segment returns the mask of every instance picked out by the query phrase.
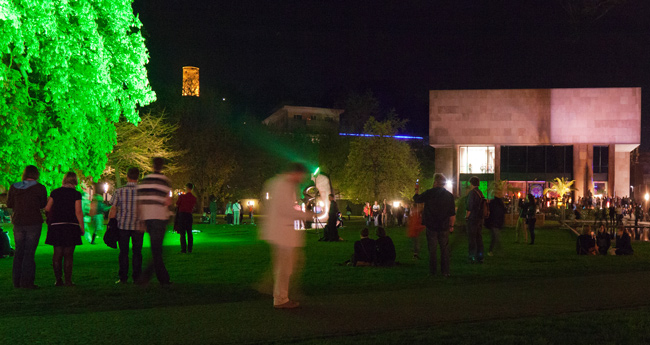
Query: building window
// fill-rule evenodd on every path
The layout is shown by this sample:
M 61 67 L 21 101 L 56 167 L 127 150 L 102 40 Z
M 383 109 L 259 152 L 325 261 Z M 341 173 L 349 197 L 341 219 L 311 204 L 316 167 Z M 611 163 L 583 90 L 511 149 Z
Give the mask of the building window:
M 494 174 L 495 146 L 483 146 L 479 147 L 469 146 L 462 146 L 459 148 L 460 154 L 460 173 L 471 174 Z
M 292 117 L 296 120 L 302 120 L 302 116 L 301 114 L 297 114 Z
M 608 173 L 608 165 L 609 151 L 608 146 L 593 146 L 593 173 L 597 174 L 600 173 Z

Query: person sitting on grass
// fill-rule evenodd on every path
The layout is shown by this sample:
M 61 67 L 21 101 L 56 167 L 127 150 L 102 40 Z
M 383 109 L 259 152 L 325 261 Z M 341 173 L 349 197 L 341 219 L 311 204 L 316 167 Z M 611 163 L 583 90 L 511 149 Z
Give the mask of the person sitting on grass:
M 611 245 L 611 238 L 610 234 L 606 231 L 605 226 L 605 224 L 601 223 L 600 222 L 599 229 L 599 230 L 596 236 L 596 244 L 598 248 L 599 253 L 602 255 L 607 255 L 607 253 Z
M 394 244 L 391 238 L 387 236 L 386 232 L 384 228 L 380 226 L 376 231 L 378 238 L 375 242 L 376 242 L 376 248 L 377 252 L 376 257 L 376 264 L 379 266 L 393 266 L 395 263 L 396 253 Z
M 614 251 L 615 255 L 632 255 L 634 251 L 633 250 L 631 244 L 631 237 L 623 226 L 619 226 L 617 234 L 616 247 Z
M 576 243 L 576 250 L 578 255 L 598 255 L 598 250 L 596 244 L 596 239 L 592 230 L 588 225 L 584 227 L 582 235 L 578 236 Z
M 376 245 L 375 240 L 369 238 L 369 232 L 368 228 L 361 229 L 361 240 L 354 242 L 354 253 L 351 260 L 353 266 L 370 266 L 375 263 L 377 254 L 376 249 Z

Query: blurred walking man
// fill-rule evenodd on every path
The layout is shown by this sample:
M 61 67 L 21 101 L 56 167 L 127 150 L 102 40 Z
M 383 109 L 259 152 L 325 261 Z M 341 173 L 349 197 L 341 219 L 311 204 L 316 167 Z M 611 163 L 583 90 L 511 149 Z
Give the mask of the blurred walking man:
M 161 173 L 164 167 L 164 159 L 160 157 L 153 158 L 153 173 L 145 176 L 137 187 L 137 198 L 139 214 L 139 220 L 145 222 L 146 230 L 150 236 L 152 257 L 152 261 L 143 272 L 140 281 L 137 283 L 146 285 L 149 281 L 154 270 L 157 278 L 162 286 L 171 284 L 169 275 L 163 261 L 163 242 L 170 214 L 169 209 L 171 202 L 171 183 L 169 179 Z
M 441 272 L 444 277 L 450 276 L 449 263 L 450 259 L 449 246 L 449 235 L 453 230 L 455 219 L 455 205 L 453 195 L 443 187 L 446 181 L 445 175 L 439 173 L 435 173 L 433 187 L 419 195 L 419 187 L 417 184 L 413 200 L 417 203 L 424 203 L 424 207 L 422 213 L 422 223 L 426 228 L 426 234 L 429 252 L 429 271 L 430 275 L 435 275 L 437 268 L 437 247 L 440 246 L 441 258 Z
M 296 202 L 296 193 L 299 186 L 306 176 L 306 169 L 302 164 L 292 163 L 287 171 L 267 181 L 263 191 L 268 191 L 270 197 L 269 202 L 266 221 L 262 224 L 260 235 L 261 239 L 266 241 L 271 245 L 274 282 L 273 292 L 274 304 L 275 309 L 289 309 L 298 307 L 299 303 L 288 298 L 290 281 L 295 270 L 298 258 L 302 255 L 300 248 L 304 247 L 304 231 L 294 230 L 294 220 L 310 219 L 314 214 L 302 212 Z

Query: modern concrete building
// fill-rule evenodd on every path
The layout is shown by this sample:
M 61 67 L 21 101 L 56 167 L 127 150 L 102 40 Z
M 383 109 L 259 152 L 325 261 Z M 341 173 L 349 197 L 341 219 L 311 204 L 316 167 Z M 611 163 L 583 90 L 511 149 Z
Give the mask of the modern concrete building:
M 282 132 L 286 132 L 303 131 L 307 133 L 320 133 L 329 130 L 337 130 L 339 125 L 340 117 L 344 110 L 340 109 L 321 108 L 300 106 L 283 106 L 274 112 L 262 122 L 275 130 Z
M 583 196 L 588 189 L 597 195 L 623 196 L 630 195 L 630 152 L 640 144 L 641 122 L 641 88 L 580 88 L 574 89 L 454 90 L 430 90 L 429 127 L 430 145 L 436 148 L 436 170 L 454 179 L 453 193 L 461 196 L 466 181 L 473 175 L 477 175 L 483 182 L 497 179 L 510 180 L 523 191 L 541 194 L 549 181 L 557 177 L 565 177 L 576 182 L 577 196 Z

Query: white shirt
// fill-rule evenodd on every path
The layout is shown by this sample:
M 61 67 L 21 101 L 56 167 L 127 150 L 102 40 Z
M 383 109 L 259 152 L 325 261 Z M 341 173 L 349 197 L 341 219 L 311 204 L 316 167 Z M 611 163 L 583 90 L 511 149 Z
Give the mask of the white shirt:
M 303 247 L 305 242 L 304 237 L 304 231 L 294 230 L 294 220 L 298 220 L 308 218 L 306 213 L 296 209 L 296 184 L 289 180 L 289 176 L 285 174 L 281 174 L 267 181 L 265 185 L 264 191 L 268 191 L 269 195 L 266 220 L 261 224 L 260 233 L 260 238 L 274 245 L 285 247 Z

